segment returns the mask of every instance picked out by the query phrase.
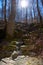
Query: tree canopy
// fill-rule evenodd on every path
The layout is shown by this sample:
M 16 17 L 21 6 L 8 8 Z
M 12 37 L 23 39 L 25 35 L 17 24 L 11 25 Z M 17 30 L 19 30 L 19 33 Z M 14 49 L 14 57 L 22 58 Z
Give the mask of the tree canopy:
M 5 10 L 4 9 L 5 9 L 5 1 L 6 1 L 6 19 L 9 19 L 10 16 L 12 12 L 12 9 L 13 9 L 13 11 L 16 10 L 16 15 L 15 15 L 15 12 L 13 12 L 14 13 L 13 16 L 14 16 L 14 19 L 17 23 L 18 21 L 23 21 L 26 20 L 26 15 L 27 15 L 27 20 L 29 20 L 29 19 L 37 18 L 38 19 L 39 18 L 39 15 L 38 12 L 40 12 L 40 15 L 42 16 L 43 19 L 43 0 L 38 0 L 38 8 L 37 8 L 37 0 L 27 0 L 28 1 L 28 4 L 29 4 L 27 8 L 20 8 L 20 2 L 21 2 L 21 0 L 15 0 L 15 3 L 13 3 L 13 5 L 12 5 L 12 2 L 13 0 L 0 0 L 0 19 L 4 19 L 4 12 Z M 38 8 L 39 8 L 39 11 L 38 11 Z M 12 6 L 14 7 L 12 8 Z M 15 15 L 15 16 L 14 15 Z

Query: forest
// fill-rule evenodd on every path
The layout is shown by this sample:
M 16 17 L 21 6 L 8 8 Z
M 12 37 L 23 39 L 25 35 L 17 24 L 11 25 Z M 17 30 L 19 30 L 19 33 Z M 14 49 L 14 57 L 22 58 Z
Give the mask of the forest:
M 43 61 L 43 0 L 0 0 L 0 61 L 2 61 L 2 59 L 7 57 L 8 58 L 9 57 L 10 59 L 11 61 L 11 59 L 15 61 L 17 61 L 18 58 L 19 61 L 17 62 L 22 61 L 20 59 L 24 58 L 25 55 L 26 57 L 25 56 L 26 60 L 28 57 L 27 56 L 29 56 L 31 63 L 32 62 L 34 61 L 31 61 L 32 58 L 39 58 L 37 59 L 41 58 Z M 28 64 L 25 65 L 35 65 L 35 64 L 29 64 L 29 62 L 28 60 Z M 36 64 L 37 65 L 43 65 L 43 64 Z M 19 55 L 24 55 L 23 57 Z M 33 62 L 36 62 L 37 63 L 36 60 Z M 17 58 L 16 59 L 16 60 L 13 59 Z M 4 63 L 6 63 L 5 60 Z M 6 59 L 8 60 L 9 60 L 9 59 Z M 18 65 L 20 65 L 19 63 Z M 22 64 L 24 65 L 26 64 Z M 18 57 L 19 56 L 21 57 Z
M 43 17 L 43 1 L 41 0 L 27 0 L 29 5 L 28 5 L 27 9 L 25 8 L 21 8 L 20 4 L 21 0 L 14 0 L 16 1 L 8 0 L 0 0 L 0 19 L 2 19 L 6 18 L 8 20 L 10 19 L 10 15 L 14 16 L 13 17 L 13 21 L 14 20 L 17 22 L 21 21 L 21 22 L 26 20 L 26 14 L 27 16 L 27 20 L 28 22 L 30 18 L 31 19 L 33 20 L 34 18 L 39 20 L 41 16 L 42 19 Z M 13 15 L 12 13 L 13 11 Z M 6 17 L 5 16 L 6 13 Z M 30 23 L 29 21 L 28 23 Z M 12 4 L 13 4 L 13 5 L 12 6 Z M 5 12 L 5 10 L 6 10 L 6 11 Z M 26 13 L 26 11 L 27 11 L 27 12 Z M 15 13 L 14 14 L 14 12 L 15 12 Z M 12 17 L 11 16 L 11 18 L 12 18 Z

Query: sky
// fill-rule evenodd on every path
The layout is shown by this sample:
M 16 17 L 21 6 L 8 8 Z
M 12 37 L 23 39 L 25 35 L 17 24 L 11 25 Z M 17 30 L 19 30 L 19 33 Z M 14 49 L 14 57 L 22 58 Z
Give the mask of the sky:
M 1 10 L 2 6 L 1 0 L 0 1 L 0 8 Z
M 39 5 L 41 13 L 42 17 L 43 15 L 43 6 L 41 2 L 41 0 L 39 0 Z
M 34 17 L 34 13 L 35 11 L 35 17 L 38 17 L 37 5 L 37 1 L 35 0 L 34 1 L 33 3 L 33 0 L 26 0 L 24 1 L 28 1 L 28 7 L 26 8 L 21 7 L 20 5 L 21 3 L 20 2 L 24 0 L 16 0 L 16 4 L 17 2 L 16 7 L 17 12 L 16 16 L 15 20 L 16 18 L 16 21 L 18 21 L 26 19 L 26 13 L 27 15 L 27 20 L 30 19 L 31 19 L 31 14 L 33 19 Z M 41 1 L 42 0 L 38 0 L 39 5 L 38 3 L 40 11 L 42 17 L 43 15 L 43 7 Z M 34 6 L 34 10 L 33 9 Z M 27 10 L 27 14 L 26 12 Z
M 21 8 L 20 4 L 21 6 L 21 1 L 23 0 L 16 0 L 16 14 L 15 19 L 16 21 L 23 20 L 26 18 L 26 13 L 27 15 L 27 19 L 31 18 L 31 16 L 32 14 L 33 19 L 34 17 L 34 12 L 35 10 L 35 16 L 37 17 L 38 16 L 37 7 L 36 0 L 34 0 L 34 4 L 33 5 L 33 0 L 27 0 L 28 4 L 28 7 L 26 8 Z M 43 15 L 43 6 L 41 2 L 41 0 L 39 0 L 39 6 L 42 17 Z M 9 15 L 9 11 L 8 13 L 9 7 L 9 5 L 8 5 L 10 1 L 11 0 L 7 0 L 7 4 L 6 8 L 7 12 L 6 13 L 8 18 Z M 0 11 L 2 10 L 2 2 L 1 1 L 3 0 L 0 0 Z M 33 12 L 33 8 L 34 6 L 34 11 Z M 0 17 L 1 17 L 1 13 L 0 13 Z M 30 14 L 30 13 L 31 13 L 31 14 Z

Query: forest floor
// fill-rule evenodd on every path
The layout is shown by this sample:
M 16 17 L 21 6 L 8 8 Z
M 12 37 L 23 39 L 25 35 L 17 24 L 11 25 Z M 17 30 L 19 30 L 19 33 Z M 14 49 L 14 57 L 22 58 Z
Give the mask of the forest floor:
M 22 50 L 24 52 L 24 54 L 29 54 L 30 52 L 35 52 L 36 53 L 36 55 L 39 55 L 43 57 L 43 25 L 38 25 L 36 27 L 33 27 L 33 25 L 32 25 L 29 27 L 29 31 L 28 31 L 28 26 L 26 27 L 26 26 L 23 27 L 23 25 L 22 25 L 22 28 L 21 27 L 15 27 L 19 29 L 15 29 L 14 36 L 13 39 L 10 38 L 10 36 L 7 36 L 7 38 L 4 39 L 4 41 L 1 42 L 0 44 L 0 59 L 5 57 L 10 57 L 11 54 L 12 54 L 13 51 L 16 50 L 16 44 L 15 41 L 18 41 L 19 40 L 19 41 L 23 41 L 23 42 L 25 46 L 29 46 L 30 45 L 30 48 L 29 47 L 28 48 L 26 47 L 26 49 L 25 50 L 24 51 Z M 31 44 L 32 46 L 34 45 L 34 47 L 33 48 L 31 48 Z M 25 50 L 29 53 L 26 53 Z M 26 50 L 26 49 L 29 49 L 29 50 Z M 35 25 L 34 25 L 35 26 Z M 25 28 L 25 29 L 24 29 Z M 24 48 L 23 48 L 24 49 Z

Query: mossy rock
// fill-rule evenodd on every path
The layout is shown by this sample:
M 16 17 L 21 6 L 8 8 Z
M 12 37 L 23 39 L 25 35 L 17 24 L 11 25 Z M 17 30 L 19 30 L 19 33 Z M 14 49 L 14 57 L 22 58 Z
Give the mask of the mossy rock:
M 9 45 L 11 46 L 7 46 L 5 50 L 8 51 L 13 51 L 17 48 L 16 47 L 15 45 Z

